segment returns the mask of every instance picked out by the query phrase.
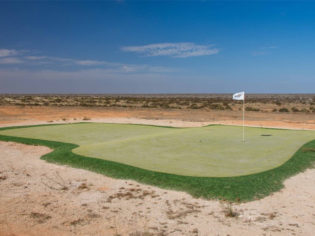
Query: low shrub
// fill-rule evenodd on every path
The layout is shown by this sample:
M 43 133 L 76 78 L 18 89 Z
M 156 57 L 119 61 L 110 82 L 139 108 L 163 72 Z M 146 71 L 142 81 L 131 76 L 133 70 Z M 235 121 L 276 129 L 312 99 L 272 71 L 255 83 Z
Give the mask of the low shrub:
M 286 108 L 281 108 L 280 107 L 279 112 L 288 112 L 290 111 Z
M 258 108 L 256 108 L 248 106 L 248 107 L 245 108 L 246 111 L 260 111 L 260 109 Z
M 298 108 L 294 107 L 292 107 L 291 110 L 293 112 L 300 112 L 300 110 Z

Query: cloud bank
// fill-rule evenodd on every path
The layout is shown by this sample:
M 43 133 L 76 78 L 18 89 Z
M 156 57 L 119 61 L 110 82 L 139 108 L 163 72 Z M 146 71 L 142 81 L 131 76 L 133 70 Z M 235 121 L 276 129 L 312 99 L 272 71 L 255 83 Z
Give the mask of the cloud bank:
M 267 55 L 271 54 L 273 50 L 278 49 L 278 47 L 276 46 L 264 46 L 266 47 L 262 47 L 257 50 L 252 52 L 253 57 L 254 56 L 258 56 Z
M 0 49 L 0 64 L 18 64 L 22 63 L 22 60 L 20 58 L 16 57 L 15 56 L 19 54 L 19 51 L 18 51 L 14 49 Z
M 3 58 L 0 58 L 0 64 L 20 64 L 24 62 L 20 59 L 15 57 L 7 57 Z
M 0 57 L 4 57 L 13 56 L 18 54 L 18 51 L 13 49 L 0 49 Z
M 103 69 L 99 71 L 105 72 L 130 74 L 135 73 L 141 74 L 146 73 L 167 73 L 172 72 L 175 70 L 168 67 L 158 66 L 143 64 L 130 64 L 100 60 L 84 59 L 79 59 L 60 57 L 55 57 L 44 55 L 33 55 L 32 52 L 24 50 L 25 51 L 20 51 L 12 49 L 0 49 L 0 66 L 4 67 L 12 68 L 13 65 L 15 69 L 16 68 L 20 68 L 16 66 L 22 66 L 29 69 L 29 71 L 34 71 L 51 70 L 45 72 L 53 73 L 50 71 L 66 71 L 70 68 L 77 71 L 84 72 L 91 68 L 96 69 Z M 5 72 L 0 71 L 0 77 Z
M 213 45 L 199 45 L 192 43 L 186 42 L 182 42 L 184 43 L 167 43 L 151 44 L 140 46 L 130 46 L 122 47 L 121 50 L 127 52 L 132 52 L 142 54 L 146 56 L 169 56 L 177 58 L 185 58 L 189 57 L 202 56 L 218 54 L 220 50 L 216 48 L 215 49 Z

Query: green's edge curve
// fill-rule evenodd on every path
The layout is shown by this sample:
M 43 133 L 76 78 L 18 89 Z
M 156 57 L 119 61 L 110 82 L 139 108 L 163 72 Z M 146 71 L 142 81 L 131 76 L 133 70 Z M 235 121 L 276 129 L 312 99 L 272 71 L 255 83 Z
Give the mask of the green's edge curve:
M 193 196 L 199 198 L 226 200 L 232 202 L 245 202 L 260 199 L 283 188 L 283 181 L 288 178 L 313 166 L 315 159 L 315 139 L 305 144 L 287 161 L 279 167 L 266 171 L 255 174 L 235 177 L 197 177 L 185 176 L 156 172 L 131 166 L 116 162 L 79 155 L 71 151 L 80 145 L 68 143 L 10 136 L 0 135 L 0 141 L 9 141 L 32 145 L 46 146 L 54 150 L 40 158 L 42 159 L 51 162 L 91 171 L 111 177 L 121 179 L 131 179 L 146 184 L 157 186 L 165 189 L 169 189 L 187 192 Z M 23 128 L 39 126 L 47 126 L 45 125 L 34 125 L 32 126 L 20 126 L 0 128 L 0 131 L 10 129 Z

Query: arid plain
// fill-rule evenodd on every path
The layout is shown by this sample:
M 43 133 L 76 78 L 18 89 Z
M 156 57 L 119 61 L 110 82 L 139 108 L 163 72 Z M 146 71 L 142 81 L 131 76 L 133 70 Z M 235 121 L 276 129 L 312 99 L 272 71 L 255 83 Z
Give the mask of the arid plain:
M 310 169 L 286 180 L 282 190 L 262 199 L 245 203 L 229 203 L 216 200 L 195 199 L 186 193 L 140 184 L 134 181 L 114 179 L 84 170 L 52 164 L 40 160 L 40 156 L 50 151 L 47 147 L 30 146 L 8 142 L 0 142 L 1 151 L 0 156 L 0 235 L 311 235 L 315 229 L 315 169 Z M 242 124 L 241 103 L 231 101 L 230 95 L 169 95 L 107 96 L 63 96 L 59 95 L 43 96 L 22 96 L 2 95 L 0 99 L 0 126 L 65 123 L 72 122 L 92 122 L 127 123 L 162 125 L 181 127 L 193 127 L 211 124 Z M 246 103 L 246 125 L 251 126 L 315 130 L 315 95 L 250 95 Z

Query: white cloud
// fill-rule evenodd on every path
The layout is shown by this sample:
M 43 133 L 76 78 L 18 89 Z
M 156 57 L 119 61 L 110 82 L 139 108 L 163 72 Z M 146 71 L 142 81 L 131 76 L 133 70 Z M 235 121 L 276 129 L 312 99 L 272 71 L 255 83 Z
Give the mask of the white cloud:
M 26 56 L 25 58 L 29 60 L 38 60 L 47 59 L 47 57 L 45 56 Z
M 73 70 L 70 74 L 77 75 L 74 71 L 79 71 L 83 73 L 87 72 L 86 68 L 92 69 L 88 72 L 91 73 L 93 69 L 97 70 L 98 69 L 102 70 L 101 72 L 106 72 L 107 76 L 110 73 L 115 75 L 120 74 L 128 75 L 135 74 L 143 74 L 147 73 L 152 74 L 157 74 L 168 73 L 174 71 L 173 69 L 167 67 L 147 65 L 145 64 L 129 64 L 112 62 L 100 60 L 93 60 L 87 59 L 85 60 L 69 58 L 47 56 L 45 55 L 33 55 L 27 51 L 20 51 L 12 50 L 6 51 L 2 50 L 3 57 L 0 57 L 0 64 L 4 65 L 15 64 L 21 64 L 24 68 L 29 68 L 37 74 L 44 69 L 51 74 L 54 73 L 48 70 L 50 69 L 56 72 L 65 73 L 63 72 L 70 68 Z M 15 53 L 19 54 L 16 56 L 3 56 L 5 55 L 9 55 Z
M 45 63 L 47 64 L 60 63 L 58 64 L 63 63 L 60 65 L 71 65 L 90 66 L 96 66 L 107 65 L 118 64 L 116 63 L 111 63 L 106 61 L 92 60 L 80 60 L 69 58 L 56 57 L 44 56 L 25 56 L 24 59 L 31 61 L 33 62 L 31 63 Z
M 19 64 L 24 62 L 20 59 L 15 57 L 7 57 L 3 58 L 0 58 L 0 64 Z
M 51 69 L 43 70 L 39 70 L 17 69 L 12 70 L 6 69 L 0 69 L 0 78 L 8 80 L 25 80 L 29 79 L 46 80 L 76 80 L 80 81 L 99 80 L 117 80 L 115 79 L 130 80 L 134 79 L 137 80 L 141 80 L 160 79 L 166 76 L 155 73 L 150 73 L 150 71 L 144 71 L 137 73 L 126 73 L 123 71 L 118 71 L 110 69 L 94 68 L 95 69 L 90 69 L 68 70 L 64 71 L 58 70 L 49 70 Z
M 140 46 L 128 46 L 120 48 L 124 51 L 129 52 L 133 52 L 143 54 L 147 56 L 168 56 L 180 58 L 185 58 L 189 57 L 198 56 L 213 55 L 219 53 L 219 49 L 213 47 L 215 46 L 211 45 L 199 45 L 192 43 L 186 42 L 182 42 L 184 43 L 169 43 L 151 44 Z
M 267 47 L 262 47 L 262 49 L 277 49 L 279 47 L 275 46 L 265 46 Z
M 267 55 L 272 53 L 272 50 L 278 49 L 278 47 L 276 46 L 264 46 L 266 47 L 262 47 L 257 50 L 252 52 L 253 57 L 254 56 L 258 56 Z
M 0 57 L 4 57 L 13 56 L 18 54 L 18 51 L 13 49 L 0 49 Z
M 86 67 L 101 68 L 106 69 L 117 72 L 128 73 L 142 72 L 161 73 L 165 73 L 174 71 L 174 70 L 166 67 L 146 65 L 142 64 L 142 65 L 127 64 L 111 62 L 98 60 L 80 60 L 68 58 L 55 57 L 43 56 L 25 56 L 24 59 L 29 60 L 31 65 L 35 65 L 50 64 L 56 66 L 70 66 L 72 65 Z
M 75 63 L 79 65 L 88 66 L 103 65 L 108 63 L 104 61 L 90 60 L 74 60 Z

